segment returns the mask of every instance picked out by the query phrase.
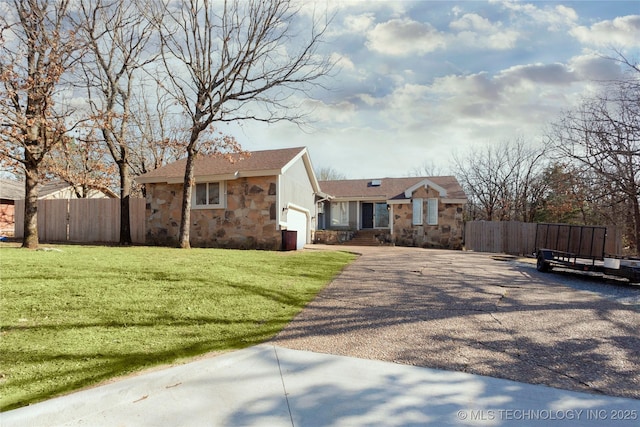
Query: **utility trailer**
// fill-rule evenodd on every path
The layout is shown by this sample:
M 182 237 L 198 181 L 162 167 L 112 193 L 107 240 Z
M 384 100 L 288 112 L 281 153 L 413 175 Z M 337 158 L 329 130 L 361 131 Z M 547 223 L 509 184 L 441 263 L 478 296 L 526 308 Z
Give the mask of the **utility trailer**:
M 606 227 L 598 226 L 585 226 L 562 224 L 545 224 L 539 223 L 536 228 L 536 255 L 537 261 L 536 266 L 538 271 L 545 272 L 551 271 L 553 267 L 559 267 L 587 272 L 594 272 L 626 278 L 632 283 L 640 282 L 640 259 L 619 256 L 605 253 L 607 231 Z

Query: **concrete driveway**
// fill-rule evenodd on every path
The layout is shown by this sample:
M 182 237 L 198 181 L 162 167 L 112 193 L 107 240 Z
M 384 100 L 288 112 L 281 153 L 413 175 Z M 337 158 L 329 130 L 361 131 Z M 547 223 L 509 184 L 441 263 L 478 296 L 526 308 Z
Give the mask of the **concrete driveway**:
M 570 390 L 640 399 L 640 286 L 591 280 L 578 276 L 536 272 L 534 263 L 517 262 L 506 257 L 478 253 L 393 247 L 367 248 L 343 247 L 361 254 L 360 258 L 350 266 L 309 305 L 272 341 L 275 345 L 296 349 L 472 373 Z M 628 298 L 615 298 L 618 287 Z M 324 249 L 314 245 L 311 250 Z

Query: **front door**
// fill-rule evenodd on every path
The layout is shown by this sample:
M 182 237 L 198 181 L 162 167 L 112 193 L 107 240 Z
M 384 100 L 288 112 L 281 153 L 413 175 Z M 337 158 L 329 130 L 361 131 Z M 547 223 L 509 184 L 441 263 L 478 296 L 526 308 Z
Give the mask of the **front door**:
M 389 228 L 389 214 L 388 205 L 385 203 L 375 203 L 374 224 L 375 228 Z
M 374 203 L 362 203 L 362 220 L 361 229 L 372 229 L 374 225 L 373 223 L 374 217 Z

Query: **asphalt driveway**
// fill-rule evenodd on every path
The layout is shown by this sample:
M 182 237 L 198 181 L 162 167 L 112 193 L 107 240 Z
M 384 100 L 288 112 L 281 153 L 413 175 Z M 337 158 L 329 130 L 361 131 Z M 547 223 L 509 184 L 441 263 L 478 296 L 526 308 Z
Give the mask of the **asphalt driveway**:
M 568 275 L 538 273 L 533 265 L 489 254 L 393 247 L 375 248 L 346 248 L 362 254 L 286 327 L 273 341 L 275 345 L 296 349 L 472 373 L 577 391 L 640 399 L 640 286 L 602 282 Z M 625 298 L 617 298 L 616 286 L 623 291 Z M 311 245 L 311 250 L 323 249 Z

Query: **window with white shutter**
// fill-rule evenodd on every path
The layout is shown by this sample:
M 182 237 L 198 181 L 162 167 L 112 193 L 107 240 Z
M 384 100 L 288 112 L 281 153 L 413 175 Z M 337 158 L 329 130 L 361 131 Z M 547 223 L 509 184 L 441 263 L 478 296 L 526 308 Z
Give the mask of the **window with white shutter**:
M 421 225 L 423 222 L 423 199 L 419 198 L 415 198 L 412 202 L 413 206 L 412 224 L 415 225 Z
M 431 198 L 427 200 L 427 225 L 438 225 L 438 198 Z

